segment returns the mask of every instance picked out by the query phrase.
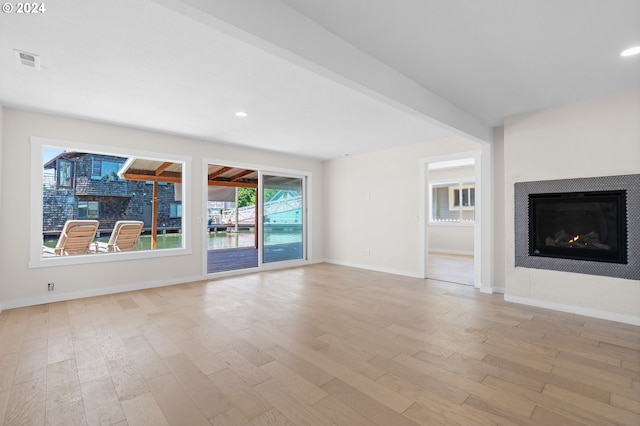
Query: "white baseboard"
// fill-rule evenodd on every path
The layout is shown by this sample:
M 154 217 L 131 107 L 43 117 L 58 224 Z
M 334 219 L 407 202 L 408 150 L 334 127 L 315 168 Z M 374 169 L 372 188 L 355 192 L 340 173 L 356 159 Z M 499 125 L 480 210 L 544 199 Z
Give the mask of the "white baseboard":
M 36 297 L 11 300 L 0 303 L 0 312 L 5 309 L 11 309 L 65 301 L 78 299 L 140 290 L 194 282 L 209 279 L 205 276 L 195 276 L 191 277 L 184 277 L 176 279 L 127 284 L 118 286 L 60 293 Z
M 457 250 L 439 249 L 434 249 L 430 248 L 429 253 L 440 254 L 444 254 L 463 255 L 474 256 L 474 252 L 472 251 Z
M 268 270 L 283 269 L 285 268 L 325 262 L 324 260 L 313 260 L 311 261 L 297 261 L 289 263 L 267 264 L 260 268 L 238 270 L 221 272 L 199 276 L 183 277 L 175 279 L 134 283 L 111 287 L 60 293 L 53 293 L 42 296 L 18 299 L 2 302 L 0 302 L 0 313 L 6 309 L 11 309 L 65 301 L 91 297 L 100 296 L 160 287 L 189 283 L 193 282 L 240 275 Z
M 602 319 L 639 326 L 640 326 L 640 317 L 631 315 L 620 314 L 611 312 L 588 308 L 551 302 L 519 296 L 504 294 L 504 301 L 543 308 L 580 315 Z
M 328 259 L 324 262 L 338 265 L 374 271 L 415 278 L 424 278 L 415 273 L 406 271 L 389 268 L 376 267 L 375 265 L 361 264 L 339 261 L 337 260 Z

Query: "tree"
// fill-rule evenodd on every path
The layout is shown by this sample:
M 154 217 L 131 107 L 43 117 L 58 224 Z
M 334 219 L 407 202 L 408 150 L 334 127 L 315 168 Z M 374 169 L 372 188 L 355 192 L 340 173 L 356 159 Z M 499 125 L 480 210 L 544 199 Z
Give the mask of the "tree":
M 238 187 L 238 207 L 253 206 L 256 204 L 256 188 L 250 188 Z
M 256 202 L 256 188 L 250 188 L 238 187 L 238 207 L 255 206 Z M 264 195 L 265 201 L 269 201 L 278 193 L 278 189 L 272 189 L 268 188 L 264 190 Z

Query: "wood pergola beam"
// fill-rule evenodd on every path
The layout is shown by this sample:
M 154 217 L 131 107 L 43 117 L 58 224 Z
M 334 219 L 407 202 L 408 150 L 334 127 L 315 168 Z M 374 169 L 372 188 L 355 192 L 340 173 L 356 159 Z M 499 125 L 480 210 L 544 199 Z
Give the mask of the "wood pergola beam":
M 155 174 L 156 176 L 160 176 L 164 171 L 172 165 L 175 163 L 169 162 L 165 162 L 156 169 Z
M 215 179 L 217 177 L 223 174 L 232 169 L 232 167 L 222 167 L 222 168 L 208 175 L 209 180 Z
M 231 177 L 230 176 L 230 181 L 232 182 L 236 181 L 245 176 L 254 172 L 253 170 L 243 170 L 238 173 Z
M 181 173 L 171 173 L 171 175 L 166 174 L 161 176 L 157 176 L 153 173 L 147 173 L 137 171 L 139 172 L 128 172 L 121 175 L 126 179 L 130 180 L 145 181 L 153 181 L 175 183 L 182 183 L 182 178 Z

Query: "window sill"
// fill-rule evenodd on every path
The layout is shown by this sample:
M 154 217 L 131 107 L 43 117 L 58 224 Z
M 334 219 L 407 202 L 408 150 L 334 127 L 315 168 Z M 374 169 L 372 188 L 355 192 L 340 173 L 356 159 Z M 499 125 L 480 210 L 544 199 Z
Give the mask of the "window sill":
M 429 226 L 444 227 L 473 227 L 475 226 L 475 222 L 429 222 Z
M 164 257 L 188 255 L 192 254 L 191 248 L 180 248 L 176 249 L 168 249 L 139 251 L 115 253 L 95 253 L 67 256 L 40 257 L 40 253 L 29 261 L 29 268 L 37 268 L 63 266 L 85 264 L 91 264 L 141 259 L 148 259 Z

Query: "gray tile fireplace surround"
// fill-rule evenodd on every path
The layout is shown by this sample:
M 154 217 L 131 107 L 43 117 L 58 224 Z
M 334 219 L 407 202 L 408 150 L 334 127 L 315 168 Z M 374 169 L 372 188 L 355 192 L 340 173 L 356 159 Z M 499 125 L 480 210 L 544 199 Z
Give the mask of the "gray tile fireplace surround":
M 520 267 L 570 272 L 628 279 L 640 280 L 640 174 L 628 175 L 527 182 L 515 182 L 515 266 Z M 627 229 L 628 235 L 627 264 L 620 264 L 592 261 L 530 256 L 528 246 L 529 239 L 528 208 L 528 202 L 529 194 L 619 190 L 624 188 L 627 192 Z

